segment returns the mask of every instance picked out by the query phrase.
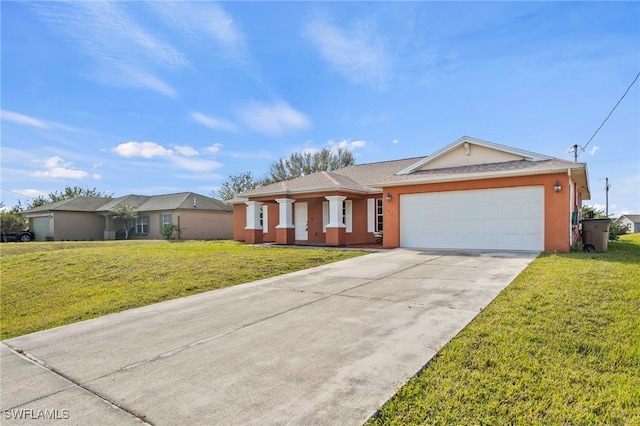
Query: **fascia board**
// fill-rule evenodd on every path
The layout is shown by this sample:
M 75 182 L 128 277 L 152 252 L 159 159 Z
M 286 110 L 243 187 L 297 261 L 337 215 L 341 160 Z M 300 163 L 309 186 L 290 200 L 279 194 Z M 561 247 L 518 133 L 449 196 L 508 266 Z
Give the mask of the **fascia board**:
M 383 183 L 375 183 L 370 186 L 379 188 L 404 186 L 428 183 L 457 182 L 457 181 L 474 180 L 489 179 L 505 177 L 530 176 L 558 173 L 566 171 L 567 167 L 557 167 L 559 168 L 554 168 L 524 172 L 519 170 L 515 171 L 492 172 L 488 173 L 489 172 L 466 174 L 461 174 L 442 176 L 436 176 L 423 178 L 421 179 L 417 178 L 410 180 L 399 181 Z

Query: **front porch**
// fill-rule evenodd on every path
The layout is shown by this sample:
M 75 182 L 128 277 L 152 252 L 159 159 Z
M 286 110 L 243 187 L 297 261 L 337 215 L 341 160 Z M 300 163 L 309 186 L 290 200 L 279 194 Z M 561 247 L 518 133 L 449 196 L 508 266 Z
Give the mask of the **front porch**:
M 273 198 L 251 199 L 234 205 L 234 240 L 241 241 L 251 244 L 274 243 L 280 245 L 311 245 L 333 247 L 341 247 L 366 244 L 375 245 L 379 240 L 382 224 L 382 216 L 381 199 L 357 194 L 320 194 L 322 195 Z

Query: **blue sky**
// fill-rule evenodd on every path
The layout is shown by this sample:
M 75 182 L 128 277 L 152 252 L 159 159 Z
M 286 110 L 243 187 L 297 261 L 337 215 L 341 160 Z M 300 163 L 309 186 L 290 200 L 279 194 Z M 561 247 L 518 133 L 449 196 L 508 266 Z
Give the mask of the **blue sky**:
M 465 135 L 568 160 L 574 159 L 567 149 L 575 143 L 584 147 L 640 70 L 640 3 L 634 2 L 90 2 L 2 1 L 1 130 L 2 201 L 9 206 L 74 185 L 100 189 L 118 196 L 134 193 L 148 195 L 187 191 L 209 195 L 231 174 L 251 170 L 256 178 L 266 173 L 271 162 L 296 152 L 341 146 L 353 151 L 358 164 L 427 155 Z M 578 159 L 588 164 L 593 204 L 605 210 L 605 177 L 610 180 L 609 209 L 611 214 L 640 213 L 640 85 L 638 81 Z

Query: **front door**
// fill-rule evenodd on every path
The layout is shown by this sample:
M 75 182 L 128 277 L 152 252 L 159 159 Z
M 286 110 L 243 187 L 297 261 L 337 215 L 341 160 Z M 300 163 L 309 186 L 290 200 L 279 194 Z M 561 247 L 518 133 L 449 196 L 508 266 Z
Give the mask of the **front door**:
M 295 212 L 294 216 L 295 224 L 295 239 L 300 241 L 304 241 L 308 240 L 308 206 L 306 202 L 296 202 L 294 205 Z

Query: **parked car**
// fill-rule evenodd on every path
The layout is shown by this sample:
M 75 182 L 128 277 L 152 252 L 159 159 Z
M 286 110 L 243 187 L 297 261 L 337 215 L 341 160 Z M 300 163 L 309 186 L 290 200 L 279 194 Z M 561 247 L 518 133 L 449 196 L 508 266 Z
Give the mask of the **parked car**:
M 32 231 L 28 230 L 21 230 L 20 232 L 14 233 L 2 233 L 1 238 L 1 242 L 27 242 L 35 240 L 35 235 Z

